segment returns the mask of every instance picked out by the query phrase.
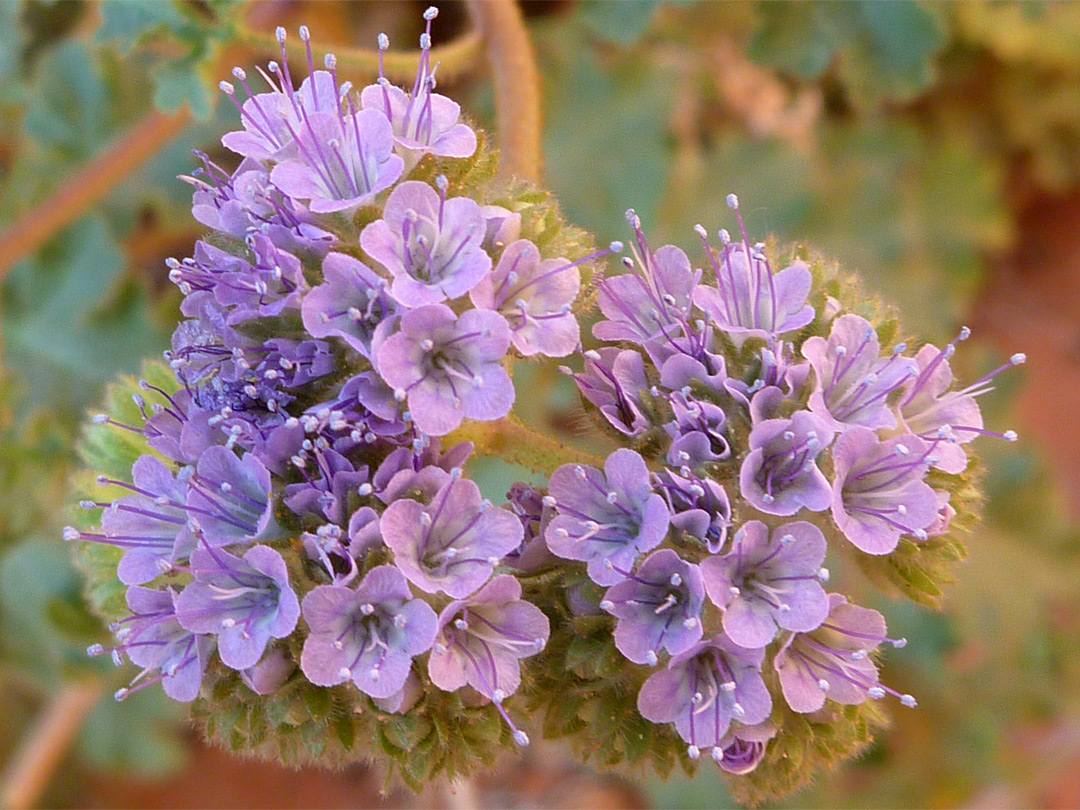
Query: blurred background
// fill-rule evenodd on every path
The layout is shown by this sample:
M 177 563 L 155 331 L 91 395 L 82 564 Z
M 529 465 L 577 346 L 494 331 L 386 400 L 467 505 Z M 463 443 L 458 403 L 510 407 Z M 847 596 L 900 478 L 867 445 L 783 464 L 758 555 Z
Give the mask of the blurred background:
M 627 238 L 623 211 L 634 206 L 655 245 L 675 241 L 699 261 L 692 226 L 730 227 L 724 196 L 738 192 L 752 234 L 808 244 L 864 277 L 867 287 L 899 305 L 909 330 L 945 342 L 965 323 L 975 330 L 954 363 L 969 381 L 1017 350 L 1030 360 L 981 403 L 991 426 L 1019 431 L 1019 444 L 984 443 L 988 511 L 940 614 L 881 599 L 871 602 L 910 643 L 886 660 L 893 686 L 919 696 L 919 710 L 895 712 L 895 725 L 867 755 L 790 800 L 787 806 L 920 807 L 1078 807 L 1080 792 L 1080 421 L 1067 407 L 1080 400 L 1080 3 L 952 2 L 524 2 L 543 80 L 545 181 L 572 220 L 606 240 Z M 64 807 L 475 806 L 708 807 L 730 804 L 717 771 L 660 782 L 644 774 L 598 777 L 544 743 L 477 784 L 418 797 L 383 792 L 379 774 L 360 766 L 338 773 L 285 771 L 205 749 L 182 721 L 183 710 L 152 689 L 116 705 L 110 694 L 131 675 L 83 652 L 104 633 L 81 599 L 81 583 L 60 537 L 78 427 L 110 378 L 166 348 L 179 298 L 165 276 L 164 258 L 189 254 L 200 230 L 190 215 L 190 190 L 177 176 L 193 170 L 192 148 L 234 167 L 218 138 L 238 122 L 215 88 L 232 66 L 273 57 L 273 26 L 309 24 L 318 47 L 348 55 L 387 31 L 396 50 L 414 48 L 424 3 L 0 0 L 0 695 L 0 804 Z M 576 395 L 559 376 L 530 366 L 517 379 L 551 396 L 518 402 L 528 420 L 569 431 L 576 416 Z M 484 126 L 494 130 L 495 98 L 482 47 L 441 86 Z M 472 22 L 460 3 L 442 2 L 436 45 L 471 36 Z M 503 492 L 517 471 L 491 461 L 476 471 L 491 493 Z M 345 67 L 342 72 L 359 87 L 373 78 Z

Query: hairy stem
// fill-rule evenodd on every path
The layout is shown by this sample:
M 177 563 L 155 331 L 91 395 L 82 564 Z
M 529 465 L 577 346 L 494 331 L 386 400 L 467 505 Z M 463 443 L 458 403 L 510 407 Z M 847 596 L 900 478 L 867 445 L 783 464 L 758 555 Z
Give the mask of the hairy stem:
M 470 72 L 476 65 L 482 52 L 482 41 L 480 32 L 472 31 L 446 45 L 434 48 L 430 52 L 431 64 L 439 64 L 439 77 L 458 76 Z M 336 56 L 339 69 L 367 74 L 374 76 L 379 70 L 379 50 L 335 47 L 330 49 Z M 392 82 L 411 82 L 418 68 L 420 57 L 420 51 L 400 52 L 388 51 L 383 54 L 385 75 Z M 278 54 L 280 47 L 274 34 L 258 32 L 245 28 L 238 28 L 237 41 L 262 53 Z M 286 41 L 286 52 L 291 57 L 302 61 L 306 60 L 306 47 L 302 41 L 294 38 Z
M 467 422 L 448 438 L 447 445 L 463 441 L 473 441 L 481 455 L 496 456 L 505 461 L 518 465 L 536 473 L 548 475 L 561 465 L 572 463 L 603 467 L 603 459 L 531 429 L 514 417 L 510 417 L 494 422 Z
M 101 694 L 102 686 L 99 681 L 82 681 L 68 684 L 53 697 L 42 713 L 39 719 L 9 763 L 0 783 L 0 806 L 14 810 L 22 810 L 36 805 L 56 769 L 61 763 L 69 747 Z
M 541 140 L 542 122 L 540 77 L 534 49 L 528 35 L 521 10 L 515 0 L 469 0 L 469 8 L 483 39 L 493 75 L 501 174 L 539 183 L 542 167 L 542 151 Z
M 191 120 L 190 113 L 185 109 L 175 114 L 151 113 L 132 130 L 63 184 L 53 195 L 15 222 L 0 238 L 0 280 L 15 263 L 38 249 L 55 234 L 80 217 L 182 132 Z

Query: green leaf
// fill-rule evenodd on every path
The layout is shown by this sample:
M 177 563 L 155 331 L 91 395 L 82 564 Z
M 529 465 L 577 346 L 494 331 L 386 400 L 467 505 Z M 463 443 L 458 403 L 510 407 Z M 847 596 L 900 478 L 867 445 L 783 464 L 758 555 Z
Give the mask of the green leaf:
M 199 69 L 199 65 L 188 59 L 162 64 L 154 73 L 156 88 L 154 98 L 155 106 L 160 110 L 171 113 L 177 111 L 186 104 L 190 107 L 192 114 L 199 120 L 208 120 L 213 112 L 216 95 L 211 93 Z
M 98 768 L 121 771 L 132 776 L 159 777 L 177 770 L 185 762 L 187 749 L 178 734 L 178 726 L 186 708 L 167 697 L 158 686 L 133 693 L 120 704 L 106 694 L 91 714 L 80 732 L 78 747 L 80 755 Z
M 759 4 L 760 26 L 748 45 L 748 56 L 760 64 L 782 70 L 807 79 L 816 78 L 825 72 L 843 39 L 839 26 L 832 18 L 832 4 L 814 2 L 768 2 Z
M 118 47 L 123 54 L 127 52 L 151 35 L 165 29 L 178 29 L 186 22 L 171 0 L 105 0 L 101 5 L 102 25 L 96 35 L 96 41 L 100 43 L 118 41 Z
M 76 159 L 86 159 L 92 156 L 113 132 L 109 116 L 110 107 L 108 90 L 89 51 L 80 43 L 69 41 L 49 50 L 38 64 L 32 87 L 33 101 L 27 112 L 25 127 L 27 134 L 42 146 L 57 149 Z
M 660 4 L 659 0 L 588 0 L 579 6 L 579 15 L 582 22 L 591 32 L 599 38 L 625 47 L 631 45 L 643 36 L 650 26 Z
M 55 410 L 80 410 L 89 405 L 99 386 L 118 371 L 136 371 L 144 356 L 159 353 L 167 344 L 167 337 L 148 320 L 140 293 L 120 280 L 125 263 L 120 249 L 100 219 L 88 218 L 75 225 L 33 260 L 21 264 L 11 275 L 5 289 L 5 318 L 2 324 L 9 362 L 26 381 L 29 393 L 27 406 L 46 405 Z

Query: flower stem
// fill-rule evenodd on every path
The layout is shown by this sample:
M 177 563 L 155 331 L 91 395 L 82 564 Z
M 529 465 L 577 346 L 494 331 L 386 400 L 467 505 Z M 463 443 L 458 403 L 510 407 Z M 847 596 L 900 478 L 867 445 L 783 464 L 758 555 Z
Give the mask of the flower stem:
M 151 113 L 111 147 L 63 184 L 52 196 L 19 219 L 0 238 L 0 280 L 16 262 L 33 252 L 61 230 L 78 219 L 144 163 L 152 158 L 167 144 L 181 133 L 191 120 L 190 112 L 184 109 L 175 114 Z
M 439 78 L 462 75 L 471 71 L 476 65 L 482 52 L 481 33 L 472 30 L 449 44 L 433 48 L 430 52 L 431 64 L 439 64 Z M 372 49 L 336 47 L 330 49 L 336 56 L 339 69 L 353 71 L 374 76 L 379 70 L 379 51 Z M 391 50 L 383 54 L 385 74 L 389 80 L 396 82 L 412 82 L 419 65 L 420 51 L 398 52 Z M 278 54 L 280 46 L 273 34 L 253 31 L 245 27 L 237 27 L 236 41 L 263 53 Z M 288 56 L 302 61 L 306 59 L 306 49 L 304 43 L 298 39 L 290 39 L 285 42 Z M 365 77 L 357 77 L 361 81 L 366 81 Z
M 55 695 L 46 707 L 37 723 L 9 763 L 0 782 L 0 807 L 21 810 L 37 805 L 41 795 L 102 692 L 102 684 L 98 681 L 82 681 L 68 684 Z
M 494 422 L 467 422 L 448 438 L 448 444 L 465 441 L 473 442 L 481 455 L 495 456 L 507 462 L 521 466 L 533 472 L 548 475 L 562 464 L 574 463 L 603 468 L 603 459 L 533 430 L 511 415 L 505 419 Z
M 501 174 L 535 182 L 540 180 L 542 165 L 541 133 L 542 129 L 541 86 L 534 48 L 529 38 L 520 7 L 514 0 L 469 0 L 469 8 L 483 39 L 492 70 L 495 95 L 496 125 L 499 136 Z

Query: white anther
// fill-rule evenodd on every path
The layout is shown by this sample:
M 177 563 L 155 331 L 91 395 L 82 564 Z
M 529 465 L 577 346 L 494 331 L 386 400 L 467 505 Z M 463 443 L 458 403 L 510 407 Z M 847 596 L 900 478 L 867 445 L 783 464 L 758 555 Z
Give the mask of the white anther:
M 727 197 L 727 205 L 733 210 L 738 210 L 739 206 L 739 202 L 738 197 L 734 194 L 728 194 Z

